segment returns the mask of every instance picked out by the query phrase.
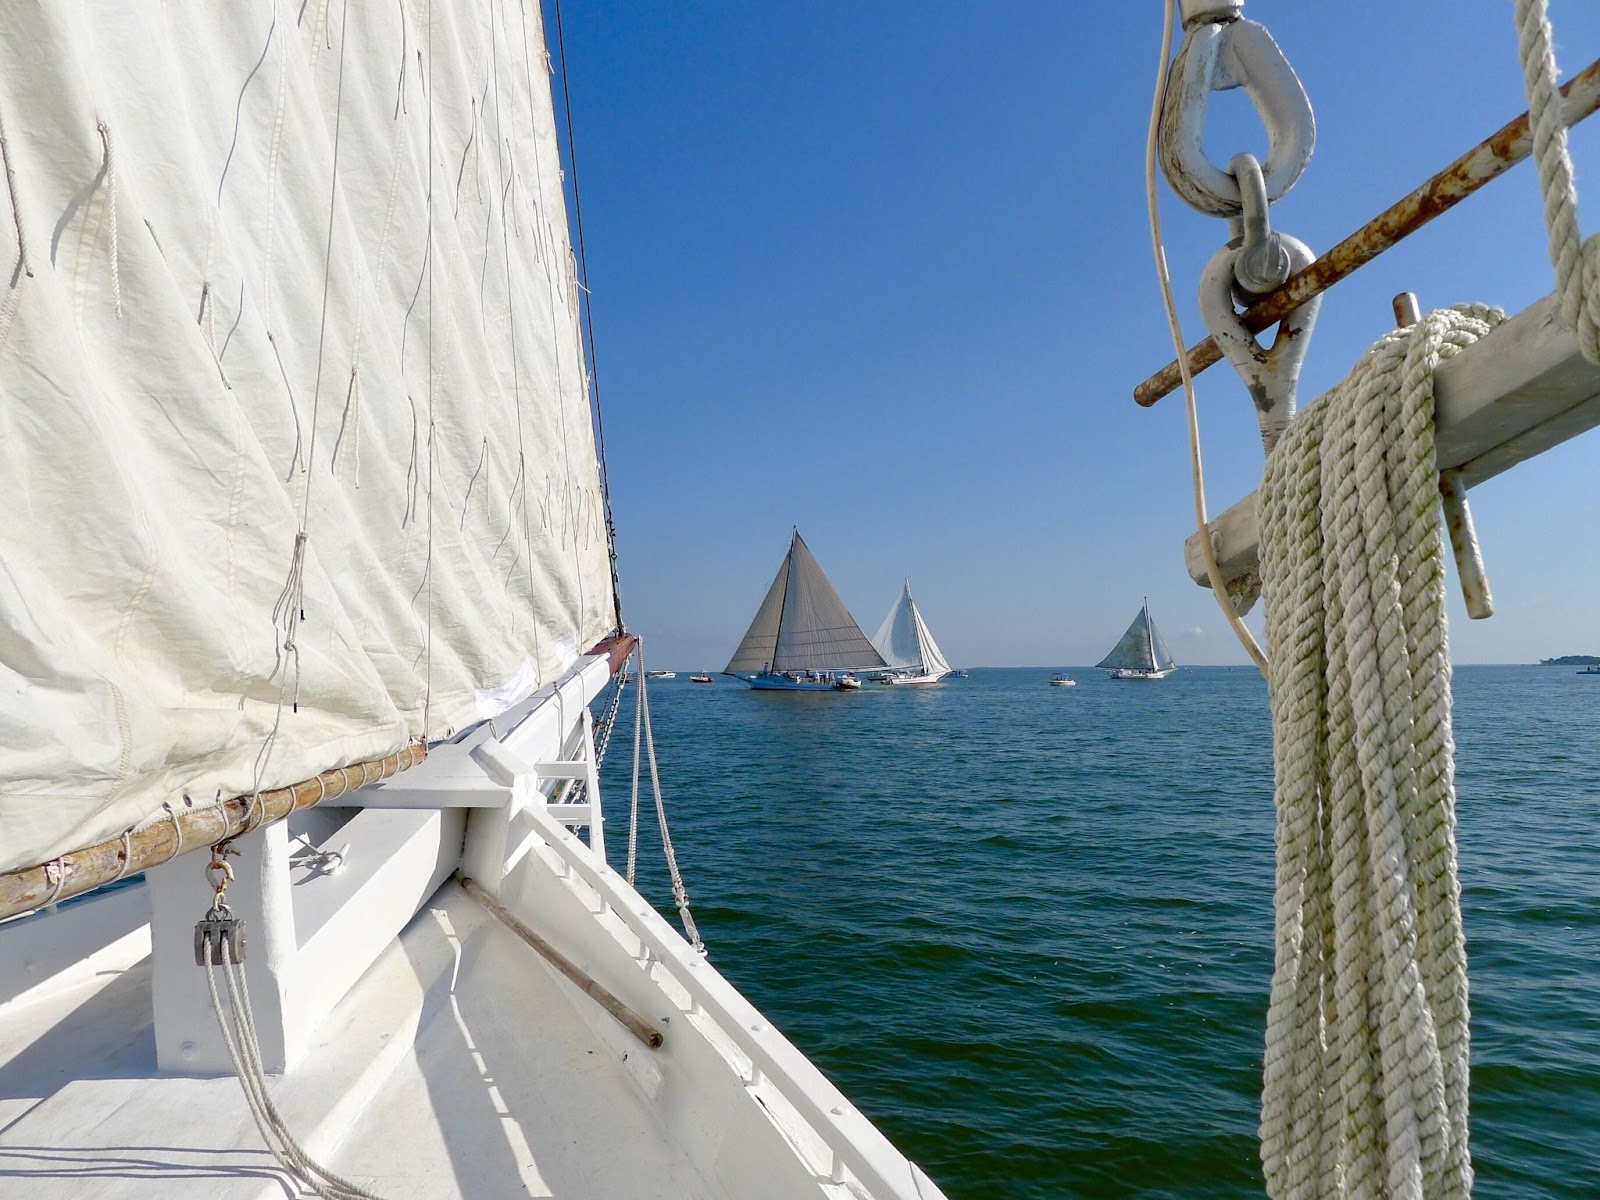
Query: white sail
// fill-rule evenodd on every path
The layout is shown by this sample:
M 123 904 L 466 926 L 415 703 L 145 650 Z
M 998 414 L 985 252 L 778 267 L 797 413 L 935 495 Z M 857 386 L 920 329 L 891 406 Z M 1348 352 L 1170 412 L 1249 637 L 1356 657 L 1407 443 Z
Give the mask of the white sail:
M 910 592 L 909 581 L 906 582 L 873 640 L 874 646 L 890 667 L 912 669 L 918 674 L 946 674 L 950 668 Z
M 902 589 L 873 639 L 873 644 L 888 666 L 896 668 L 909 668 L 921 663 L 921 649 L 908 580 Z
M 0 193 L 0 469 L 13 504 L 0 529 L 0 870 L 116 834 L 172 803 L 280 786 L 462 726 L 530 691 L 616 625 L 553 117 L 534 7 L 198 5 L 164 18 L 139 5 L 18 5 L 0 42 L 0 115 L 9 187 Z M 492 48 L 498 72 L 472 71 Z
M 763 671 L 812 670 L 822 671 L 872 669 L 886 665 L 855 621 L 796 530 L 785 559 L 747 633 L 724 670 L 728 675 Z
M 1095 665 L 1099 668 L 1140 671 L 1167 671 L 1176 665 L 1149 613 L 1147 600 L 1122 637 L 1107 656 Z
M 912 608 L 921 654 L 921 666 L 923 674 L 947 674 L 951 668 L 934 638 L 920 610 L 912 601 Z

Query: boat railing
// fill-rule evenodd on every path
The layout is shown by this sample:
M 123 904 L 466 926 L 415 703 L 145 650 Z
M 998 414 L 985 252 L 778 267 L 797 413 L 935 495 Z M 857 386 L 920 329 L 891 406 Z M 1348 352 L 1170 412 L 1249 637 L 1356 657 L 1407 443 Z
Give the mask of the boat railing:
M 750 1063 L 749 1085 L 768 1080 L 816 1135 L 833 1159 L 827 1177 L 832 1182 L 844 1182 L 846 1171 L 874 1197 L 914 1198 L 939 1192 L 829 1080 L 691 947 L 663 917 L 612 869 L 600 863 L 573 833 L 537 804 L 528 806 L 547 846 L 558 857 L 564 879 L 578 878 L 596 895 L 603 912 L 609 908 L 639 941 L 643 966 L 665 970 L 686 996 L 688 1015 L 707 1017 Z

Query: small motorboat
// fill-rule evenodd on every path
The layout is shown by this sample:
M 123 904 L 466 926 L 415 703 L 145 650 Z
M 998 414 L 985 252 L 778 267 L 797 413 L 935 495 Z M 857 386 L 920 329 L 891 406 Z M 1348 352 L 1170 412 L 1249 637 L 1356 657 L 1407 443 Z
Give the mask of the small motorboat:
M 702 671 L 703 672 L 690 676 L 691 683 L 702 684 L 710 684 L 714 682 L 712 675 L 708 672 Z
M 1056 673 L 1049 681 L 1051 686 L 1068 687 L 1076 687 L 1076 680 L 1064 673 Z
M 672 679 L 676 678 L 676 672 L 669 670 L 651 670 L 646 672 L 646 677 L 650 679 Z
M 833 682 L 834 687 L 841 690 L 860 690 L 862 686 L 861 680 L 852 674 L 846 673 L 836 677 Z

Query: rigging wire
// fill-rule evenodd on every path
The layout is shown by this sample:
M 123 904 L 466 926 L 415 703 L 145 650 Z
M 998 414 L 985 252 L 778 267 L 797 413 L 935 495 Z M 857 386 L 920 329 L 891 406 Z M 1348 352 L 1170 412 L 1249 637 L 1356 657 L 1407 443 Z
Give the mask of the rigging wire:
M 595 423 L 602 498 L 614 608 L 618 632 L 626 632 L 622 616 L 614 521 L 609 484 L 591 297 L 587 264 L 576 146 L 574 134 L 560 0 L 554 0 L 557 31 L 557 54 L 561 78 L 564 116 L 567 134 L 567 149 L 572 177 L 574 220 L 577 235 L 582 315 L 589 360 L 588 378 Z
M 1156 171 L 1157 144 L 1161 112 L 1169 73 L 1175 0 L 1165 0 L 1162 42 L 1146 148 L 1145 175 L 1147 205 L 1158 281 L 1183 383 L 1187 411 L 1191 469 L 1199 543 L 1211 590 L 1233 633 L 1264 675 L 1268 673 L 1268 658 L 1234 607 L 1224 585 L 1210 531 L 1204 489 L 1204 477 L 1195 388 L 1169 273 L 1160 218 Z

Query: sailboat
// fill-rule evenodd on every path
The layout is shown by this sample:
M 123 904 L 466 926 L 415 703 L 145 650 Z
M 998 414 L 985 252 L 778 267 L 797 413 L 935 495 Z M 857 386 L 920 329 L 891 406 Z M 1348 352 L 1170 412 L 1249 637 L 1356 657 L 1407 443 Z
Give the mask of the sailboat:
M 1146 597 L 1140 610 L 1122 637 L 1106 657 L 1095 666 L 1107 670 L 1112 680 L 1160 680 L 1175 672 L 1177 666 L 1149 613 Z
M 608 864 L 599 768 L 626 664 L 645 697 L 643 652 L 623 622 L 539 5 L 189 5 L 179 15 L 96 3 L 14 5 L 0 49 L 0 391 L 7 414 L 0 475 L 27 490 L 26 518 L 0 523 L 0 730 L 0 1073 L 6 1170 L 25 1194 L 171 1196 L 845 1196 L 924 1200 L 941 1194 L 704 956 L 669 846 L 682 934 Z
M 796 528 L 787 552 L 753 620 L 723 673 L 737 677 L 756 690 L 808 691 L 857 690 L 860 685 L 856 672 L 882 669 L 887 665 L 877 649 L 869 642 L 820 567 Z
M 931 685 L 939 682 L 949 674 L 951 669 L 913 598 L 908 579 L 871 643 L 892 670 L 880 676 L 880 682 L 893 685 Z

